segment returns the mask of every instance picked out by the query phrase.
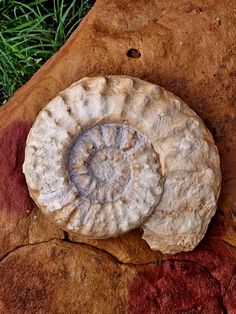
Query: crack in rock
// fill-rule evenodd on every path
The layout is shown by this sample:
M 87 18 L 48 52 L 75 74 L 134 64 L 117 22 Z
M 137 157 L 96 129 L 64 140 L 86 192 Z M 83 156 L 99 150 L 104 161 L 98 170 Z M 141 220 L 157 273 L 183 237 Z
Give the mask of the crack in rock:
M 52 239 L 31 244 L 30 243 L 25 245 L 18 246 L 4 255 L 0 260 L 0 264 L 1 263 L 13 253 L 18 250 L 25 247 L 38 245 L 46 243 L 61 243 L 66 242 L 71 244 L 72 245 L 76 245 L 79 247 L 85 247 L 92 251 L 96 253 L 101 253 L 105 256 L 113 260 L 116 264 L 120 265 L 124 265 L 128 267 L 137 268 L 141 266 L 146 266 L 155 264 L 155 261 L 143 264 L 125 263 L 121 261 L 115 256 L 108 252 L 103 249 L 100 249 L 92 245 L 83 243 L 75 242 L 74 242 L 69 239 L 68 240 L 68 235 L 65 234 L 65 238 L 64 239 L 52 238 Z M 202 268 L 212 279 L 214 279 L 221 289 L 221 282 L 211 274 L 207 267 L 195 261 L 183 259 L 176 259 L 166 258 L 163 262 L 184 262 L 186 263 L 198 265 L 198 267 Z M 223 313 L 227 313 L 227 308 L 224 303 L 224 298 L 226 295 L 234 274 L 232 274 L 232 276 L 226 289 L 223 295 L 222 293 L 221 295 L 220 303 Z

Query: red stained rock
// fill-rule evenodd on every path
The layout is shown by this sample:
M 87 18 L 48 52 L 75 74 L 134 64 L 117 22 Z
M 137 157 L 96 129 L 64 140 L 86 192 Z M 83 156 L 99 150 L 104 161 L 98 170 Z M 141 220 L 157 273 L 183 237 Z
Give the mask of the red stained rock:
M 214 240 L 204 239 L 196 249 L 191 252 L 185 252 L 173 255 L 166 255 L 167 258 L 177 260 L 184 260 L 193 261 L 205 267 L 212 275 L 215 278 L 221 283 L 221 291 L 222 295 L 225 294 L 227 288 L 229 284 L 233 274 L 236 269 L 236 262 L 235 255 L 231 253 L 230 247 L 225 245 L 222 241 Z
M 29 195 L 27 187 L 24 176 L 22 172 L 22 166 L 24 159 L 24 154 L 26 139 L 31 126 L 31 124 L 25 122 L 15 121 L 8 125 L 8 126 L 1 130 L 0 137 L 0 154 L 1 158 L 0 169 L 1 176 L 0 177 L 0 198 L 1 210 L 15 211 L 24 212 L 30 212 L 33 206 L 33 203 Z
M 156 314 L 158 313 L 165 314 L 201 313 L 216 314 L 223 313 L 224 307 L 221 295 L 219 282 L 213 278 L 207 270 L 201 266 L 195 263 L 187 261 L 167 261 L 160 265 L 144 267 L 144 270 L 136 276 L 130 286 L 129 295 L 129 299 L 128 314 Z
M 236 312 L 236 269 L 234 270 L 234 274 L 233 276 L 226 292 L 224 296 L 224 302 L 226 309 L 227 307 L 228 313 L 229 314 L 235 314 Z

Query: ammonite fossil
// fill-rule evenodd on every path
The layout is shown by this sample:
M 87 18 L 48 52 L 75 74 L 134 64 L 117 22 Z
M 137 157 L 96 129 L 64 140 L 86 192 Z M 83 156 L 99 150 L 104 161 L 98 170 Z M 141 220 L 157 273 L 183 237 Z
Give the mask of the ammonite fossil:
M 100 238 L 115 237 L 137 227 L 143 227 L 143 237 L 153 249 L 168 253 L 192 250 L 203 237 L 210 221 L 215 212 L 220 189 L 221 178 L 218 152 L 211 135 L 199 117 L 182 101 L 171 93 L 158 86 L 138 79 L 125 76 L 100 77 L 84 78 L 63 91 L 44 108 L 37 118 L 28 136 L 23 169 L 31 196 L 45 214 L 65 230 L 90 238 Z

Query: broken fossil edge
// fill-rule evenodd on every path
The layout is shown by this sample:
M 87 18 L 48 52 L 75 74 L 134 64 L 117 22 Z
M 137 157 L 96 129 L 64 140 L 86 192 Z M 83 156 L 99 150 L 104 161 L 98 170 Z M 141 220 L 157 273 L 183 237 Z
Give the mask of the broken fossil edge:
M 216 209 L 221 183 L 220 161 L 218 151 L 210 133 L 196 113 L 177 97 L 163 88 L 136 78 L 125 76 L 108 76 L 106 77 L 87 77 L 73 84 L 58 95 L 40 112 L 27 138 L 23 169 L 30 194 L 41 210 L 59 226 L 70 232 L 94 239 L 115 237 L 137 227 L 143 227 L 143 237 L 152 249 L 167 253 L 173 253 L 192 250 L 201 240 Z

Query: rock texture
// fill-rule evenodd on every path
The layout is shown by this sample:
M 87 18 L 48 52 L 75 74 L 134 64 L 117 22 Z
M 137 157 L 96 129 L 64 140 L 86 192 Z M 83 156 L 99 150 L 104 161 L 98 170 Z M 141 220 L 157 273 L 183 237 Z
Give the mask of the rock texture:
M 143 238 L 147 241 L 152 249 L 159 250 L 163 253 L 173 253 L 193 250 L 203 237 L 210 221 L 215 212 L 220 189 L 221 177 L 218 151 L 210 134 L 200 119 L 188 106 L 175 96 L 159 86 L 129 76 L 108 76 L 102 77 L 84 78 L 63 91 L 48 104 L 39 114 L 28 136 L 23 168 L 30 193 L 43 212 L 61 227 L 76 234 L 95 239 L 114 237 L 141 226 L 144 230 Z
M 47 214 L 58 224 L 69 231 L 91 238 L 104 238 L 119 235 L 141 225 L 152 212 L 159 201 L 162 194 L 162 178 L 159 172 L 160 166 L 158 156 L 152 148 L 150 141 L 139 132 L 127 125 L 118 124 L 128 119 L 125 114 L 127 110 L 125 99 L 132 94 L 130 89 L 133 84 L 133 80 L 127 77 L 104 77 L 91 79 L 85 79 L 73 85 L 51 101 L 39 115 L 28 137 L 25 157 L 24 170 L 31 195 L 43 210 Z M 138 79 L 136 82 L 138 95 L 146 94 L 141 91 L 148 83 L 143 84 Z M 114 85 L 114 89 L 108 88 L 108 84 Z M 101 123 L 107 120 L 113 124 Z M 110 97 L 104 96 L 109 93 Z
M 142 272 L 139 273 L 135 278 L 130 288 L 130 296 L 131 302 L 129 303 L 128 312 L 133 314 L 152 313 L 176 313 L 180 314 L 185 313 L 224 313 L 221 302 L 220 291 L 220 285 L 204 268 L 194 263 L 183 261 L 175 261 L 171 262 L 167 261 L 160 266 L 159 267 L 155 266 L 144 267 Z M 197 287 L 197 283 L 201 283 L 201 288 Z
M 58 313 L 68 312 L 91 313 L 126 313 L 134 311 L 138 304 L 148 312 L 158 313 L 161 306 L 162 313 L 184 312 L 201 313 L 218 312 L 234 314 L 236 310 L 235 287 L 235 247 L 236 242 L 235 229 L 236 178 L 234 173 L 236 153 L 235 103 L 235 4 L 233 0 L 219 1 L 210 0 L 204 1 L 152 1 L 98 0 L 88 16 L 60 51 L 48 61 L 26 85 L 19 89 L 9 102 L 0 109 L 0 134 L 1 173 L 0 204 L 1 208 L 0 223 L 1 228 L 0 243 L 1 263 L 0 312 L 5 313 L 45 312 Z M 120 237 L 102 240 L 88 240 L 61 232 L 42 215 L 30 200 L 21 170 L 26 136 L 39 111 L 62 90 L 84 76 L 123 74 L 141 78 L 164 87 L 180 97 L 203 119 L 213 135 L 221 156 L 222 188 L 217 211 L 206 237 L 200 245 L 191 253 L 182 253 L 171 258 L 180 261 L 174 263 L 173 276 L 170 268 L 169 258 L 151 250 L 142 238 L 142 232 L 138 229 Z M 199 299 L 189 297 L 189 307 L 184 297 L 188 287 Z M 52 243 L 56 245 L 56 256 L 62 251 L 65 257 L 56 258 L 52 253 Z M 199 290 L 191 285 L 190 272 L 194 272 L 196 286 Z M 178 292 L 180 303 L 174 302 L 175 308 L 170 300 Z M 107 251 L 117 257 L 119 261 L 112 259 L 101 251 Z M 180 264 L 184 262 L 191 266 L 185 271 Z M 79 241 L 85 244 L 65 243 L 67 241 Z M 143 264 L 138 266 L 126 265 L 121 263 Z M 80 298 L 81 294 L 86 299 L 85 306 Z M 96 256 L 99 267 L 94 270 Z M 106 286 L 106 293 L 97 294 Z M 54 243 L 51 238 L 63 238 Z M 140 286 L 141 279 L 146 292 Z M 63 271 L 69 270 L 67 278 Z M 207 289 L 211 283 L 212 293 Z M 139 54 L 129 49 L 138 49 Z M 161 270 L 167 276 L 161 277 Z M 169 260 L 165 267 L 164 259 Z M 112 281 L 107 277 L 113 274 Z M 84 281 L 77 278 L 89 278 Z M 118 278 L 120 274 L 121 289 Z M 170 290 L 174 286 L 176 292 Z M 162 292 L 169 291 L 169 295 Z
M 132 268 L 124 265 L 119 265 L 115 260 L 101 252 L 84 247 L 54 240 L 49 242 L 20 248 L 12 253 L 4 259 L 0 266 L 0 275 L 1 279 L 0 288 L 1 301 L 0 305 L 1 313 L 98 313 L 124 313 L 126 308 L 127 300 L 126 296 L 129 283 L 133 279 L 135 272 Z M 5 275 L 11 269 L 10 275 Z M 88 269 L 88 260 L 89 262 L 89 272 Z
M 235 300 L 232 292 L 235 287 L 235 277 L 231 278 L 232 270 L 235 265 L 235 258 L 225 248 L 220 257 L 225 264 L 219 265 L 216 254 L 203 249 L 199 249 L 196 257 L 188 255 L 188 260 L 181 260 L 180 256 L 174 260 L 163 260 L 147 265 L 138 266 L 127 264 L 122 264 L 114 258 L 99 250 L 79 244 L 66 243 L 65 241 L 53 240 L 48 242 L 22 247 L 9 254 L 0 264 L 0 293 L 1 299 L 0 308 L 2 313 L 92 313 L 200 313 L 225 313 L 225 309 L 229 308 L 229 313 L 234 313 L 235 307 Z M 221 243 L 219 248 L 215 242 L 214 249 L 222 249 Z M 209 259 L 208 263 L 202 259 L 203 255 Z M 218 268 L 214 269 L 217 263 Z

